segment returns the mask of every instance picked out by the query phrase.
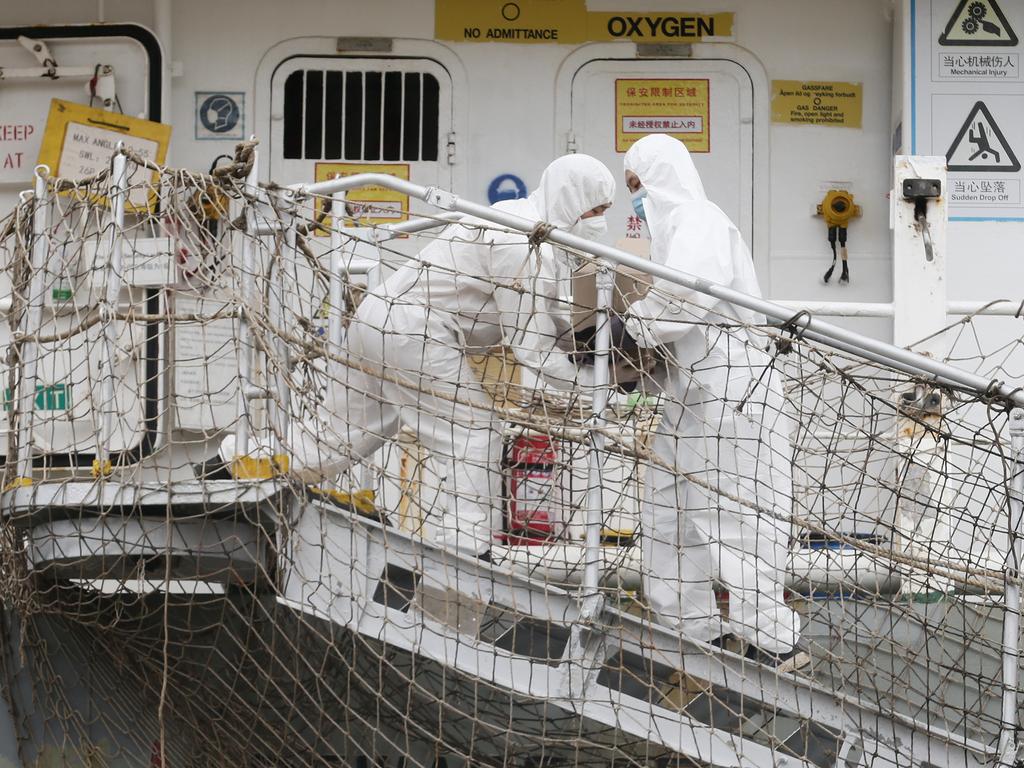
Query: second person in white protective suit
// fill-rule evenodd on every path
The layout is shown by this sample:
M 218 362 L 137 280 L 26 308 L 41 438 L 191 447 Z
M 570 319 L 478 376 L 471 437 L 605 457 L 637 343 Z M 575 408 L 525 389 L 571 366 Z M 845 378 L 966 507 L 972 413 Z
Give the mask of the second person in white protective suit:
M 792 490 L 788 429 L 778 372 L 770 365 L 763 341 L 748 335 L 744 328 L 765 322 L 763 316 L 659 278 L 647 296 L 628 307 L 624 330 L 640 347 L 664 347 L 668 363 L 655 376 L 663 392 L 663 414 L 653 442 L 653 454 L 668 466 L 652 465 L 642 522 L 645 594 L 658 619 L 703 642 L 716 642 L 730 633 L 747 642 L 747 655 L 768 663 L 780 663 L 791 656 L 800 631 L 799 617 L 784 601 L 784 580 L 788 555 Z M 625 155 L 626 178 L 637 214 L 646 220 L 651 236 L 651 259 L 659 263 L 754 296 L 761 296 L 750 253 L 739 231 L 721 209 L 708 200 L 686 146 L 667 135 L 652 135 L 637 141 Z M 720 617 L 711 583 L 714 576 L 729 592 L 728 623 Z
M 568 256 L 547 242 L 532 246 L 525 234 L 497 229 L 480 220 L 466 220 L 448 228 L 362 301 L 348 328 L 346 356 L 350 366 L 335 366 L 339 380 L 329 382 L 323 424 L 295 431 L 290 442 L 292 471 L 308 482 L 336 474 L 370 455 L 404 427 L 414 432 L 444 485 L 431 512 L 442 544 L 484 557 L 489 552 L 500 515 L 501 426 L 492 402 L 471 367 L 468 356 L 505 343 L 520 363 L 560 389 L 592 385 L 592 369 L 580 368 L 555 344 L 569 329 L 568 307 L 559 301 L 559 285 L 569 274 Z M 607 230 L 604 214 L 615 194 L 615 180 L 607 167 L 593 157 L 577 154 L 558 158 L 544 171 L 538 188 L 527 198 L 500 202 L 493 207 L 532 220 L 539 220 L 589 239 L 599 239 Z M 423 506 L 431 507 L 428 489 L 420 489 Z

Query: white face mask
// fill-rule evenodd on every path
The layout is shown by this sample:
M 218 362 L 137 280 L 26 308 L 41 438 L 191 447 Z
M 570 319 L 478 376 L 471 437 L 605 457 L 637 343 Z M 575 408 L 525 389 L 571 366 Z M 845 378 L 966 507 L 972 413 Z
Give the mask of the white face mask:
M 589 240 L 600 240 L 608 233 L 608 223 L 604 214 L 586 218 L 582 218 L 573 225 L 570 229 L 570 233 Z

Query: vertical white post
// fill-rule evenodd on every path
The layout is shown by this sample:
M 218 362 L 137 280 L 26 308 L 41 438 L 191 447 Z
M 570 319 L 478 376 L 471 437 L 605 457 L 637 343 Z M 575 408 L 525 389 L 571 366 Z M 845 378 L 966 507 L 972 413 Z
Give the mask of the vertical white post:
M 941 336 L 929 339 L 947 325 L 946 274 L 947 183 L 946 158 L 939 156 L 900 156 L 894 160 L 894 187 L 892 191 L 894 343 L 899 346 L 915 345 L 915 350 L 940 359 L 945 353 Z M 921 559 L 940 560 L 951 550 L 951 528 L 947 500 L 951 490 L 944 481 L 945 443 L 926 424 L 940 421 L 944 404 L 940 394 L 925 385 L 893 393 L 899 404 L 897 451 L 902 459 L 896 470 L 901 492 L 896 503 L 896 542 L 902 551 Z M 900 592 L 908 597 L 948 592 L 953 588 L 949 580 L 921 570 L 906 570 Z M 939 181 L 939 196 L 922 198 L 920 202 L 904 197 L 904 182 L 923 179 Z
M 273 435 L 273 462 L 280 469 L 286 469 L 282 464 L 289 448 L 286 444 L 290 423 L 291 398 L 290 375 L 290 346 L 283 334 L 287 331 L 285 324 L 285 266 L 294 259 L 297 251 L 297 230 L 296 216 L 292 210 L 286 214 L 286 222 L 282 222 L 284 229 L 284 246 L 276 255 L 276 262 L 271 265 L 270 284 L 268 292 L 268 318 L 271 332 L 275 334 L 272 344 L 275 359 L 274 372 L 274 385 L 268 401 L 268 409 Z
M 1020 584 L 1022 562 L 1024 562 L 1024 409 L 1017 408 L 1011 412 L 1009 425 L 1012 459 L 1008 504 L 1009 512 L 1009 538 L 1005 569 L 1004 614 L 1002 641 L 1002 693 L 1001 724 L 998 751 L 1000 768 L 1014 768 L 1017 764 L 1017 744 L 1020 650 L 1019 644 L 1020 632 L 1021 593 Z
M 604 413 L 608 404 L 609 365 L 611 341 L 610 326 L 610 311 L 614 281 L 614 269 L 606 262 L 599 260 L 595 277 L 596 283 L 594 361 L 594 382 L 592 392 L 592 409 L 589 421 L 588 475 L 586 511 L 584 526 L 584 569 L 580 592 L 580 620 L 571 626 L 568 652 L 571 663 L 568 678 L 569 696 L 585 697 L 586 673 L 584 664 L 586 627 L 598 614 L 602 605 L 600 590 L 601 545 L 600 538 L 603 521 L 603 473 L 605 458 Z
M 99 305 L 99 314 L 104 334 L 104 354 L 100 401 L 101 415 L 96 454 L 92 469 L 93 477 L 105 477 L 112 472 L 109 447 L 112 441 L 116 412 L 115 392 L 116 330 L 114 323 L 123 278 L 123 232 L 127 191 L 127 156 L 122 152 L 123 144 L 119 142 L 113 158 L 111 181 L 108 197 L 111 214 L 111 230 L 106 269 L 106 293 Z
M 248 399 L 253 387 L 253 353 L 250 307 L 256 302 L 254 252 L 257 224 L 256 213 L 258 185 L 258 150 L 253 148 L 252 165 L 245 180 L 243 205 L 246 225 L 242 245 L 241 301 L 238 313 L 239 329 L 238 341 L 242 345 L 239 361 L 239 389 L 237 398 L 235 436 L 235 459 L 246 456 L 249 451 L 251 420 Z
M 946 307 L 947 303 L 946 276 L 947 183 L 946 158 L 941 156 L 912 156 L 900 155 L 895 158 L 893 199 L 893 268 L 894 344 L 902 347 L 917 343 L 942 329 L 947 323 Z M 927 232 L 915 216 L 914 202 L 903 199 L 903 182 L 908 179 L 938 179 L 941 185 L 941 197 L 927 200 Z M 940 342 L 936 341 L 914 348 L 927 354 L 941 355 L 943 349 L 932 349 Z M 931 244 L 931 255 L 926 249 L 926 235 Z
M 333 195 L 331 201 L 331 223 L 330 238 L 332 255 L 329 279 L 329 305 L 328 352 L 335 355 L 340 354 L 342 339 L 344 291 L 344 261 L 342 251 L 343 238 L 341 229 L 344 213 L 344 193 L 339 192 Z M 338 366 L 329 360 L 327 365 L 328 371 L 335 370 Z
M 592 413 L 589 421 L 588 482 L 587 511 L 585 525 L 585 564 L 582 586 L 582 597 L 584 601 L 584 616 L 593 618 L 600 603 L 599 590 L 601 556 L 600 539 L 603 522 L 603 475 L 605 460 L 605 436 L 601 430 L 605 425 L 604 415 L 608 401 L 609 367 L 611 338 L 610 333 L 610 314 L 615 274 L 613 268 L 605 262 L 599 262 L 596 277 L 596 331 L 594 347 L 594 383 L 592 395 Z
M 45 287 L 45 266 L 49 249 L 47 230 L 49 207 L 49 192 L 47 182 L 49 170 L 46 166 L 38 166 L 35 170 L 35 180 L 33 204 L 32 245 L 30 264 L 31 271 L 28 294 L 25 298 L 26 304 L 21 326 L 22 343 L 20 356 L 21 370 L 17 395 L 18 403 L 18 448 L 16 485 L 30 485 L 32 480 L 32 433 L 34 418 L 37 382 L 38 346 L 33 337 L 40 331 Z

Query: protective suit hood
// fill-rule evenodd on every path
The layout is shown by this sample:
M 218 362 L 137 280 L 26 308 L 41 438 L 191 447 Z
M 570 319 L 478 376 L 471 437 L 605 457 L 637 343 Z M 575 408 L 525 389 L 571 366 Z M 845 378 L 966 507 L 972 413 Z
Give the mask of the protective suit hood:
M 692 202 L 708 202 L 704 189 L 689 152 L 683 143 L 665 134 L 652 134 L 638 140 L 627 152 L 624 159 L 624 167 L 638 176 L 648 194 L 643 203 L 648 215 L 648 223 L 653 239 L 659 239 L 658 235 L 669 236 L 667 232 L 658 231 L 669 219 L 669 212 L 674 208 Z
M 613 174 L 602 162 L 593 157 L 583 154 L 570 154 L 558 158 L 548 165 L 542 175 L 537 189 L 529 195 L 529 200 L 539 217 L 558 228 L 567 229 L 577 222 L 582 214 L 600 205 L 610 204 L 614 199 L 616 188 Z M 504 209 L 511 207 L 499 204 Z

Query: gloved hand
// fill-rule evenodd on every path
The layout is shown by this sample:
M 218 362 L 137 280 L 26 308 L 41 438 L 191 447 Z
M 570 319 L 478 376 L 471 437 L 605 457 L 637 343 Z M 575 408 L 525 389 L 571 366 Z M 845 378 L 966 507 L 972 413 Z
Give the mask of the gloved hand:
M 617 354 L 613 356 L 610 374 L 610 380 L 613 384 L 620 385 L 627 383 L 639 381 L 651 372 L 657 365 L 658 356 L 651 350 L 637 348 L 631 355 Z
M 618 315 L 613 314 L 610 319 L 610 350 L 626 355 L 632 355 L 638 351 L 639 347 L 636 341 L 629 333 L 625 327 L 623 318 Z M 574 332 L 574 340 L 577 353 L 587 362 L 591 361 L 593 356 L 596 337 L 596 325 Z
M 611 330 L 611 348 L 627 355 L 631 355 L 640 349 L 635 339 L 630 335 L 625 326 L 623 318 L 618 315 L 613 315 L 610 322 Z

